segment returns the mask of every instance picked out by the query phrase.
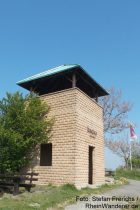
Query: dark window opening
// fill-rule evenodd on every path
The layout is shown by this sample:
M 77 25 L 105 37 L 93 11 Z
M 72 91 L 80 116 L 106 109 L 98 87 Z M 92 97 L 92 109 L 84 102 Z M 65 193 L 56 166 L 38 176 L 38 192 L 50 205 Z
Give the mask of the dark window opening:
M 46 144 L 41 144 L 40 159 L 40 166 L 52 166 L 52 144 L 50 143 Z

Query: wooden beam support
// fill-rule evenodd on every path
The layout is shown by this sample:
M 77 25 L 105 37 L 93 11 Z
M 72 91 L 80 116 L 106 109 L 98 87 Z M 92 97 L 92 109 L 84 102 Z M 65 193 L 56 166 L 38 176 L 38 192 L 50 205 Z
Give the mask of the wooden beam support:
M 72 88 L 76 87 L 76 74 L 73 74 L 72 77 Z
M 98 104 L 98 93 L 96 93 L 95 98 L 95 99 Z

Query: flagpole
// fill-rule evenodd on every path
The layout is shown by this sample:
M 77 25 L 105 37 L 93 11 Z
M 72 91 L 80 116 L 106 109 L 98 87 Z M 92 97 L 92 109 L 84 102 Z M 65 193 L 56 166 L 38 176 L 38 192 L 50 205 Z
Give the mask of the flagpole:
M 132 151 L 131 142 L 131 138 L 130 141 L 130 167 L 132 172 L 132 167 L 133 169 L 132 164 Z
M 130 146 L 129 144 L 130 148 L 130 162 L 131 172 L 132 170 L 132 147 L 131 142 L 133 138 L 133 140 L 138 138 L 137 137 L 137 136 L 135 132 L 134 127 L 131 122 L 130 124 L 129 122 L 130 134 Z

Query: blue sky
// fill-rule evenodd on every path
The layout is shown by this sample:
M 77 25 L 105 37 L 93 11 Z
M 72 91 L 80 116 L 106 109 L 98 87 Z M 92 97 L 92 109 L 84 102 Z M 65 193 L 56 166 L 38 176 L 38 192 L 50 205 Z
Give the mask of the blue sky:
M 22 1 L 16 0 L 0 0 L 0 88 L 0 97 L 4 96 L 6 91 L 13 92 L 18 90 L 25 91 L 16 85 L 17 81 L 50 68 L 63 64 L 71 64 L 76 63 L 80 64 L 100 83 L 106 88 L 113 86 L 123 91 L 123 98 L 130 101 L 134 104 L 133 109 L 129 115 L 129 119 L 137 124 L 136 132 L 140 136 L 140 125 L 139 114 L 140 100 L 138 91 L 139 87 L 140 75 L 140 1 L 123 0 L 75 0 L 66 1 L 64 0 L 26 0 Z

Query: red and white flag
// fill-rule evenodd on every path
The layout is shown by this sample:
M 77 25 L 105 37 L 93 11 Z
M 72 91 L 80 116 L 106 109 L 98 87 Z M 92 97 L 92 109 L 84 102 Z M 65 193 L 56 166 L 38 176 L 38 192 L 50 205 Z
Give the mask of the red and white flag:
M 130 126 L 130 137 L 131 139 L 135 139 L 136 140 L 137 139 L 137 135 L 136 134 L 133 126 L 131 124 Z

